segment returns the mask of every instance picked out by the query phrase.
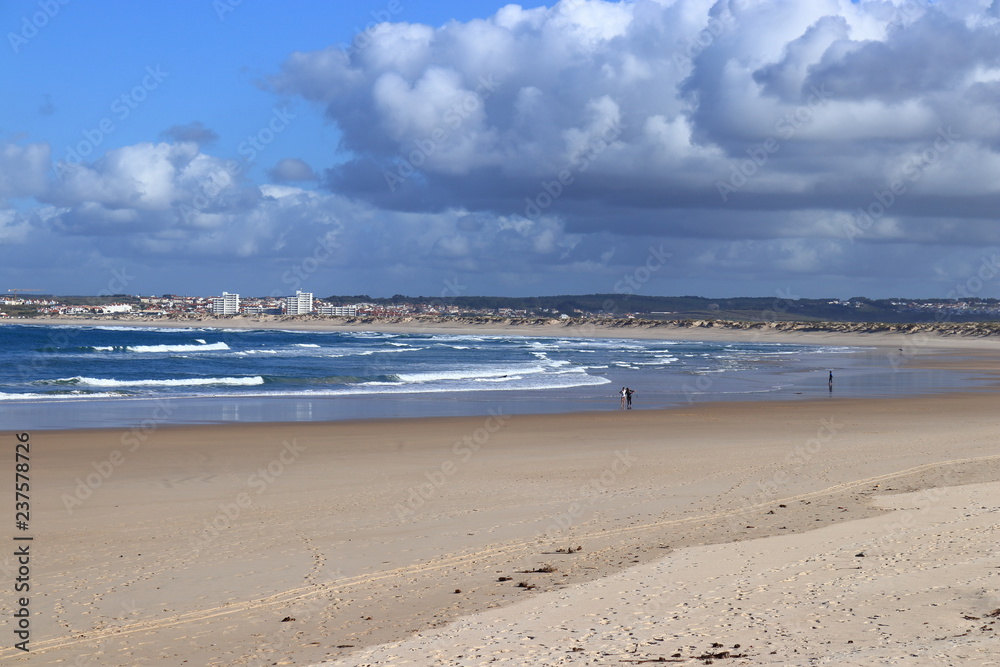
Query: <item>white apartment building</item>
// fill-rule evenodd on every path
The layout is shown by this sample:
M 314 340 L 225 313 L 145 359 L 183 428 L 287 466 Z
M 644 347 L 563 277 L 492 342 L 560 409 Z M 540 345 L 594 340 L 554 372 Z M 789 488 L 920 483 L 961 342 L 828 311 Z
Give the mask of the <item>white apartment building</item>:
M 296 296 L 285 297 L 285 310 L 286 314 L 291 315 L 310 314 L 313 310 L 313 294 L 296 291 Z
M 101 307 L 103 314 L 130 313 L 134 310 L 131 304 L 108 304 Z
M 212 303 L 212 311 L 213 315 L 234 315 L 239 314 L 240 310 L 239 298 L 239 294 L 232 294 L 224 292 L 222 296 L 213 298 Z
M 319 307 L 317 311 L 319 315 L 339 317 L 353 317 L 357 316 L 357 305 L 345 306 L 324 305 Z

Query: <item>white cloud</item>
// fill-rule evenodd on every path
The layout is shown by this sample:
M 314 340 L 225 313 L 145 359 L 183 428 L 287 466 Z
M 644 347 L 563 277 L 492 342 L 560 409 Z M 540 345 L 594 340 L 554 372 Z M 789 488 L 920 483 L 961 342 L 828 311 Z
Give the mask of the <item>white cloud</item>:
M 0 209 L 0 243 L 17 243 L 22 242 L 27 238 L 30 226 L 27 220 L 12 209 Z
M 47 174 L 50 164 L 50 149 L 47 144 L 37 143 L 24 146 L 8 143 L 0 145 L 0 197 L 30 197 L 43 192 L 47 187 Z
M 938 128 L 957 122 L 974 164 L 988 164 L 1000 137 L 995 111 L 1000 91 L 987 74 L 1000 67 L 1000 41 L 995 22 L 972 20 L 986 10 L 980 2 L 944 6 L 902 2 L 699 0 L 613 2 L 565 0 L 550 8 L 505 7 L 490 18 L 435 27 L 406 24 L 382 25 L 372 36 L 371 46 L 349 56 L 329 50 L 293 54 L 272 82 L 276 90 L 325 103 L 326 116 L 338 124 L 354 157 L 331 172 L 331 188 L 370 199 L 378 205 L 432 210 L 448 204 L 509 213 L 521 211 L 540 183 L 573 161 L 597 132 L 613 121 L 622 127 L 612 149 L 598 154 L 547 213 L 572 218 L 575 203 L 609 211 L 606 229 L 615 229 L 612 212 L 628 199 L 636 205 L 662 201 L 672 187 L 685 192 L 675 204 L 731 210 L 753 193 L 775 195 L 768 205 L 779 211 L 794 209 L 812 192 L 824 192 L 823 208 L 835 187 L 845 202 L 865 196 L 891 173 L 891 165 L 933 140 Z M 722 201 L 717 186 L 756 146 L 772 138 L 778 147 L 735 196 Z M 484 76 L 498 83 L 457 125 L 448 123 L 448 114 L 464 96 L 474 95 Z M 420 178 L 409 177 L 405 196 L 385 186 L 385 173 L 397 173 L 401 163 Z M 928 184 L 949 171 L 943 166 L 924 174 Z M 993 187 L 983 182 L 980 194 L 993 193 Z M 639 231 L 658 231 L 652 221 Z M 946 165 L 961 152 L 943 157 Z
M 506 6 L 491 17 L 436 26 L 382 22 L 348 53 L 336 48 L 291 53 L 269 84 L 276 93 L 310 100 L 341 133 L 341 151 L 327 165 L 283 158 L 267 173 L 273 184 L 254 184 L 240 165 L 207 153 L 189 137 L 212 138 L 211 131 L 197 124 L 176 126 L 167 134 L 179 141 L 118 147 L 91 163 L 62 166 L 54 182 L 47 178 L 50 156 L 46 144 L 0 147 L 0 197 L 34 196 L 54 206 L 46 219 L 6 213 L 0 231 L 8 239 L 23 239 L 42 229 L 74 240 L 100 236 L 102 253 L 120 256 L 206 258 L 291 266 L 320 246 L 337 249 L 326 263 L 354 274 L 388 276 L 400 281 L 453 272 L 478 273 L 507 285 L 545 285 L 545 276 L 572 275 L 574 267 L 609 276 L 643 257 L 643 244 L 661 239 L 677 246 L 677 257 L 655 280 L 695 275 L 706 281 L 836 274 L 898 280 L 932 266 L 931 247 L 959 243 L 970 253 L 1000 242 L 995 222 L 1000 200 L 996 175 L 1000 169 L 1000 4 L 983 0 L 925 3 L 908 0 L 631 0 L 564 0 L 551 7 Z M 884 215 L 852 237 L 844 231 L 898 179 L 909 179 Z M 931 161 L 914 167 L 943 131 L 956 138 Z

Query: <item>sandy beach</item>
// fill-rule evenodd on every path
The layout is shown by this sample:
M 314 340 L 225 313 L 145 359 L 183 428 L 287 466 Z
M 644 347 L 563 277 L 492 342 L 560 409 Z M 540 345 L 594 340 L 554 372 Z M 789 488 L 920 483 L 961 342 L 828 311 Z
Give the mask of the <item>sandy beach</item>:
M 698 321 L 681 324 L 665 321 L 654 324 L 617 320 L 615 324 L 593 320 L 485 320 L 474 324 L 463 318 L 431 318 L 409 317 L 348 319 L 316 316 L 240 316 L 220 318 L 204 316 L 186 318 L 176 317 L 150 319 L 137 316 L 120 316 L 95 318 L 50 316 L 31 319 L 0 319 L 0 324 L 38 324 L 48 326 L 118 326 L 170 328 L 276 329 L 310 331 L 370 331 L 398 333 L 547 336 L 569 338 L 573 337 L 712 341 L 716 340 L 755 341 L 821 345 L 874 346 L 901 350 L 903 356 L 911 358 L 933 349 L 962 350 L 1000 350 L 1000 337 L 978 333 L 976 323 L 958 323 L 872 326 L 830 323 L 809 324 L 785 322 L 758 323 L 753 329 L 731 328 L 727 322 Z M 851 331 L 856 325 L 863 332 Z
M 339 422 L 31 432 L 31 524 L 30 653 L 15 650 L 12 623 L 0 653 L 3 664 L 382 665 L 617 665 L 662 659 L 672 663 L 749 665 L 994 664 L 1000 659 L 997 540 L 1000 458 L 996 393 L 975 392 L 900 399 L 705 404 L 676 410 Z M 905 363 L 997 370 L 996 340 L 937 339 L 912 346 Z M 904 346 L 905 337 L 848 337 L 856 345 Z M 18 562 L 10 549 L 0 567 L 12 587 Z M 0 610 L 10 620 L 17 601 L 8 593 Z M 16 425 L 2 436 L 14 450 Z

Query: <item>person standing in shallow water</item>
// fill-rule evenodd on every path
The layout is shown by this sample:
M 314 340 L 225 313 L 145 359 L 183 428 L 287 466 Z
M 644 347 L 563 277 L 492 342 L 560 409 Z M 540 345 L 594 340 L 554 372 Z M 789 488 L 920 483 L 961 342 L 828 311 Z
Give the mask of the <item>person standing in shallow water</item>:
M 620 392 L 620 409 L 624 410 L 626 408 L 627 392 L 627 388 L 623 386 Z
M 832 371 L 833 370 L 829 371 L 828 383 L 828 387 L 831 392 L 833 388 L 833 375 Z
M 636 392 L 630 388 L 626 388 L 625 391 L 627 409 L 632 409 L 632 395 Z

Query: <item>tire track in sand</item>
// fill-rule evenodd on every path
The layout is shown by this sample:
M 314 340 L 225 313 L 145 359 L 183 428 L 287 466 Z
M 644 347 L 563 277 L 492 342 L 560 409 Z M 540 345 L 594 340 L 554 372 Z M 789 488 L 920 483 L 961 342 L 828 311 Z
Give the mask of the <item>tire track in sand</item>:
M 539 541 L 536 537 L 463 554 L 449 556 L 423 563 L 412 564 L 375 573 L 355 576 L 297 587 L 259 599 L 228 603 L 219 607 L 176 614 L 168 617 L 86 632 L 75 631 L 73 635 L 33 641 L 32 652 L 37 653 L 70 647 L 78 644 L 96 642 L 190 624 L 203 623 L 208 620 L 287 604 L 295 600 L 313 597 L 351 587 L 366 585 L 383 580 L 408 575 L 423 574 L 446 568 L 450 568 L 535 547 Z M 820 490 L 779 498 L 773 498 L 758 504 L 720 512 L 607 529 L 577 536 L 580 540 L 593 538 L 632 534 L 642 531 L 658 530 L 667 527 L 721 519 L 750 510 L 772 507 L 776 504 L 821 497 L 946 466 L 1000 460 L 1000 454 L 928 463 L 895 472 L 840 483 Z M 15 648 L 0 649 L 0 659 L 21 655 Z

